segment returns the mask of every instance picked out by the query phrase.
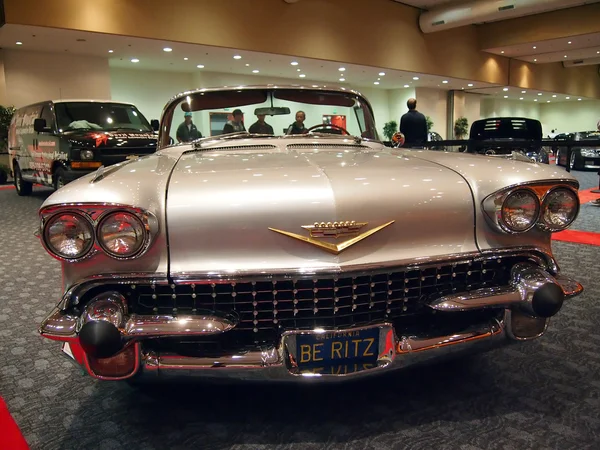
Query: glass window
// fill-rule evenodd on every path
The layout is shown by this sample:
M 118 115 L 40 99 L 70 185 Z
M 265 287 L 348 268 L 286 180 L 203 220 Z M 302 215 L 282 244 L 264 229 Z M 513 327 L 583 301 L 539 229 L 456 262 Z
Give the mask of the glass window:
M 56 103 L 55 108 L 58 125 L 60 131 L 66 131 L 78 129 L 108 131 L 126 131 L 131 130 L 148 132 L 152 132 L 151 126 L 143 115 L 133 105 L 109 103 L 91 102 L 64 102 L 66 103 Z
M 55 130 L 55 126 L 54 115 L 52 110 L 52 106 L 49 104 L 43 106 L 43 108 L 41 112 L 40 118 L 45 119 L 46 124 L 47 125 L 45 126 L 50 128 L 54 131 Z

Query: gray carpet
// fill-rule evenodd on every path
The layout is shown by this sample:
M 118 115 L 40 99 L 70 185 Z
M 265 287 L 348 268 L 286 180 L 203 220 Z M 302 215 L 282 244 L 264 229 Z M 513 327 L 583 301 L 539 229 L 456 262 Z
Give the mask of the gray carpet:
M 37 222 L 37 209 L 48 194 L 48 190 L 36 189 L 32 198 L 20 198 L 11 190 L 0 190 L 0 391 L 32 449 L 317 449 L 540 449 L 600 449 L 600 305 L 597 301 L 600 293 L 600 247 L 556 243 L 555 250 L 564 272 L 575 276 L 585 285 L 586 293 L 565 306 L 542 339 L 446 363 L 409 370 L 397 374 L 333 385 L 311 385 L 248 383 L 158 385 L 141 391 L 122 383 L 99 382 L 83 375 L 59 350 L 58 344 L 40 338 L 35 328 L 61 295 L 59 263 L 46 254 L 33 235 Z M 600 208 L 585 206 L 575 228 L 600 231 Z M 574 172 L 582 181 L 582 188 L 597 186 L 598 176 L 593 172 Z

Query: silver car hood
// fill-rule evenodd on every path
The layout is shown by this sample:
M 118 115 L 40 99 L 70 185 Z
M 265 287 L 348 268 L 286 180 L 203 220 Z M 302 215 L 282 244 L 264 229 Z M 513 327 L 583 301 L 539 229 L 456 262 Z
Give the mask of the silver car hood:
M 397 150 L 346 145 L 330 145 L 323 149 L 306 141 L 292 149 L 280 140 L 273 140 L 271 150 L 259 147 L 195 151 L 183 154 L 174 168 L 169 182 L 166 209 L 170 273 L 175 279 L 250 273 L 310 273 L 317 270 L 332 270 L 420 262 L 442 255 L 477 251 L 474 229 L 475 223 L 472 193 L 464 178 L 452 170 Z M 306 236 L 310 235 L 302 226 L 335 221 L 367 222 L 361 233 L 390 222 L 394 223 L 339 253 L 334 254 L 316 246 L 270 230 L 271 228 Z M 338 243 L 349 237 L 343 237 L 329 242 Z

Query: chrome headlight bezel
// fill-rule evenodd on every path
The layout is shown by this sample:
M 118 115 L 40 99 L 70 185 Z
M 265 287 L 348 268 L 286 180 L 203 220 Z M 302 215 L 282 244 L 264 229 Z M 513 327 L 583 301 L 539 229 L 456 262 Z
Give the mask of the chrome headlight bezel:
M 113 211 L 108 211 L 98 219 L 96 229 L 96 242 L 103 252 L 115 259 L 130 259 L 134 258 L 146 248 L 150 237 L 150 228 L 147 221 L 144 221 L 142 217 L 130 211 L 124 210 L 111 210 Z M 134 219 L 133 220 L 138 222 L 143 231 L 143 235 L 141 241 L 135 250 L 128 254 L 119 254 L 112 251 L 108 248 L 102 235 L 102 228 L 106 221 L 119 214 L 124 214 Z
M 47 252 L 57 259 L 65 261 L 77 261 L 87 257 L 93 249 L 95 244 L 95 232 L 93 224 L 87 215 L 80 213 L 76 211 L 68 210 L 66 211 L 62 211 L 52 216 L 43 224 L 41 232 L 41 240 L 43 245 Z M 51 244 L 49 232 L 51 228 L 60 218 L 65 216 L 72 216 L 78 218 L 85 227 L 89 227 L 87 231 L 90 233 L 90 239 L 81 252 L 75 256 L 69 256 L 59 251 Z
M 499 208 L 496 212 L 498 223 L 505 231 L 515 234 L 524 233 L 532 229 L 538 221 L 540 216 L 541 204 L 539 199 L 536 193 L 530 189 L 524 188 L 518 188 L 505 195 Z M 517 196 L 518 195 L 527 195 L 531 197 L 535 204 L 535 209 L 534 214 L 526 227 L 521 229 L 517 229 L 509 225 L 505 217 L 505 209 L 509 200 Z
M 142 257 L 148 250 L 158 235 L 160 230 L 158 217 L 151 212 L 142 209 L 120 204 L 90 204 L 73 203 L 46 207 L 40 213 L 41 220 L 39 236 L 45 249 L 55 258 L 64 262 L 72 263 L 76 263 L 99 254 L 105 255 L 113 259 L 122 260 L 130 260 Z M 66 258 L 53 252 L 51 248 L 47 245 L 45 235 L 49 223 L 56 217 L 65 214 L 75 214 L 84 218 L 91 224 L 93 232 L 93 244 L 86 254 L 76 258 Z M 142 223 L 145 231 L 144 242 L 140 249 L 132 255 L 124 256 L 118 256 L 106 251 L 101 245 L 98 239 L 99 224 L 106 216 L 118 212 L 125 212 L 133 215 Z
M 93 150 L 89 149 L 81 149 L 79 153 L 80 159 L 83 161 L 88 161 L 93 160 L 95 155 Z

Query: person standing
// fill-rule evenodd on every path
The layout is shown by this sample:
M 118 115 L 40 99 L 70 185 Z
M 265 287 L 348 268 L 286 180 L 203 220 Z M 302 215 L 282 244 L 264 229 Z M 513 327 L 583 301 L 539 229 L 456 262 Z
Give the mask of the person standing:
M 286 132 L 287 135 L 303 134 L 307 133 L 307 128 L 303 125 L 306 117 L 304 111 L 298 111 L 295 116 L 295 122 L 291 124 Z
M 246 131 L 243 121 L 243 112 L 239 109 L 235 109 L 232 114 L 233 118 L 232 120 L 228 121 L 225 125 L 223 129 L 223 134 Z
M 427 134 L 428 134 L 426 118 L 423 114 L 416 110 L 417 102 L 416 98 L 410 98 L 407 102 L 408 112 L 401 117 L 400 124 L 400 132 L 404 134 L 405 138 L 405 142 L 404 147 L 422 147 L 427 141 Z
M 179 143 L 192 141 L 196 139 L 202 138 L 202 134 L 201 134 L 192 120 L 192 112 L 184 112 L 184 122 L 181 123 L 177 129 L 176 136 Z
M 249 127 L 249 132 L 253 134 L 262 134 L 273 135 L 274 133 L 272 126 L 266 123 L 264 114 L 260 114 L 256 116 L 258 120 L 253 124 Z

